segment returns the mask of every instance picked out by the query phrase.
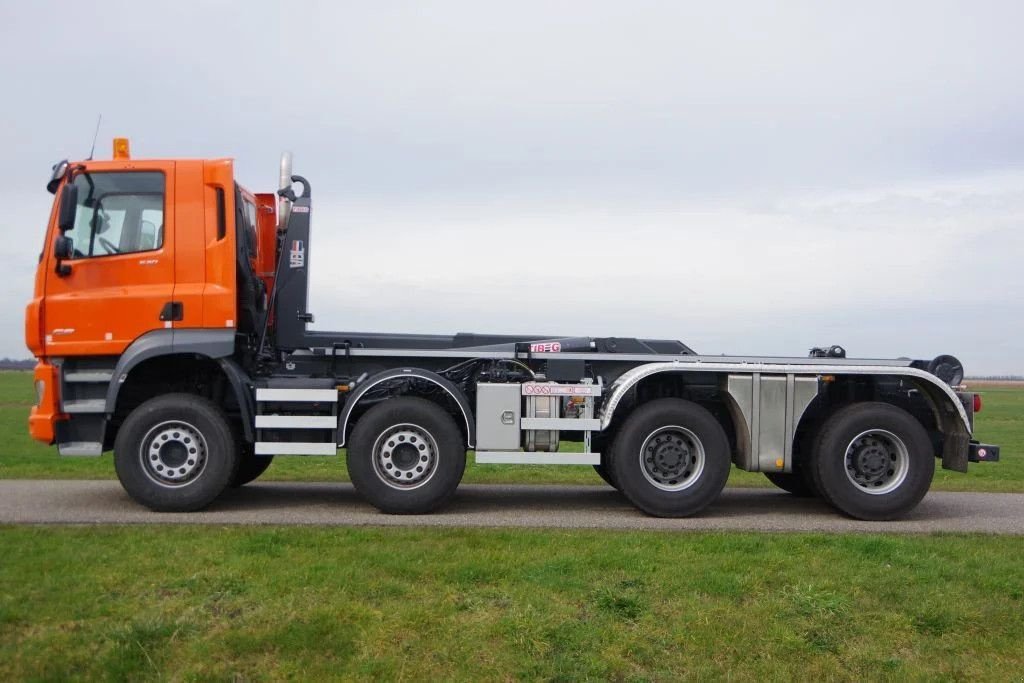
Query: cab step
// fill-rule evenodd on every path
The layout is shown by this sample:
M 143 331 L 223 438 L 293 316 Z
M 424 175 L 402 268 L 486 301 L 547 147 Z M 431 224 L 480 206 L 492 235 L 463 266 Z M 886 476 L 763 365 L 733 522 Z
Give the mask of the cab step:
M 80 441 L 76 442 L 58 443 L 58 451 L 61 456 L 81 456 L 96 457 L 102 455 L 102 443 L 98 442 L 91 442 Z
M 113 379 L 113 371 L 72 371 L 64 373 L 64 381 L 68 383 L 100 383 L 107 384 Z
M 257 437 L 254 449 L 255 455 L 336 455 L 337 449 L 338 405 L 339 395 L 333 381 L 327 380 L 320 386 L 314 386 L 279 383 L 256 389 L 256 414 L 254 422 Z
M 81 399 L 68 401 L 64 401 L 62 408 L 65 413 L 72 414 L 100 414 L 106 412 L 106 401 L 102 398 L 96 398 L 94 399 Z

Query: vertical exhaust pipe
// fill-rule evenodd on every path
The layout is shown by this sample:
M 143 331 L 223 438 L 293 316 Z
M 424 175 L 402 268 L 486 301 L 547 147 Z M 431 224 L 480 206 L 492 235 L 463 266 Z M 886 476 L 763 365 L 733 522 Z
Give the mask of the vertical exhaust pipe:
M 292 152 L 286 151 L 281 154 L 279 178 L 279 190 L 285 189 L 291 186 L 292 168 Z M 287 227 L 288 220 L 291 209 L 291 201 L 288 199 L 279 195 L 278 202 L 278 221 L 277 228 L 279 232 L 283 232 Z

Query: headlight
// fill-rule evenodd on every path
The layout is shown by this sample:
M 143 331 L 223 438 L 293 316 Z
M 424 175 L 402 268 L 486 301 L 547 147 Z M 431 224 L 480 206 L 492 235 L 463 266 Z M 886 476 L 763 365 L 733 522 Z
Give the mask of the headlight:
M 45 380 L 36 380 L 34 384 L 37 396 L 37 405 L 41 405 L 45 391 Z

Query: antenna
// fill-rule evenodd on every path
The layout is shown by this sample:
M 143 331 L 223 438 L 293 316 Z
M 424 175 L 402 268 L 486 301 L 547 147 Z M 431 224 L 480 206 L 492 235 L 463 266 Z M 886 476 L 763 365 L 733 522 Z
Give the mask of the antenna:
M 94 133 L 94 137 L 92 142 L 92 146 L 87 160 L 91 161 L 94 155 L 95 147 L 96 142 L 100 125 L 102 118 L 102 114 L 99 114 L 97 122 Z

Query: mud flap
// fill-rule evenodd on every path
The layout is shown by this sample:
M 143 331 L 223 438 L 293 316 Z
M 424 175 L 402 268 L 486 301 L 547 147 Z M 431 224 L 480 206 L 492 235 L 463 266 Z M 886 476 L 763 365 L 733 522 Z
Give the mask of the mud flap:
M 942 459 L 942 468 L 960 472 L 967 472 L 968 468 L 968 454 L 970 442 L 969 435 L 961 433 L 947 433 L 944 440 L 944 445 Z

